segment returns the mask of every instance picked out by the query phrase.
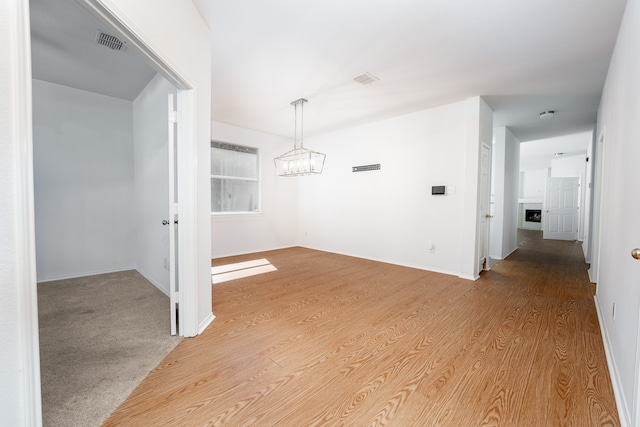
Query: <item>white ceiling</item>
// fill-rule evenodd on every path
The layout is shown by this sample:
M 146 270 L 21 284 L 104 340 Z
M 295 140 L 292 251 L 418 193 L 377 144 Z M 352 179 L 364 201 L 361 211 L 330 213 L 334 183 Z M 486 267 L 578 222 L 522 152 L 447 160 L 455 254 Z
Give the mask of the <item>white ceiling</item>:
M 482 0 L 371 0 L 366 2 L 351 0 L 327 0 L 314 2 L 294 0 L 249 0 L 243 1 L 193 0 L 212 30 L 212 119 L 240 126 L 288 136 L 292 134 L 293 109 L 288 103 L 303 96 L 310 101 L 305 107 L 305 136 L 458 101 L 481 94 L 495 111 L 495 124 L 509 126 L 518 139 L 524 141 L 584 130 L 595 123 L 597 107 L 626 0 Z M 363 86 L 352 79 L 366 71 L 381 79 L 372 85 Z M 541 123 L 537 114 L 550 108 L 557 111 L 555 119 Z
M 481 94 L 494 111 L 494 125 L 508 126 L 521 142 L 590 130 L 595 123 L 600 96 L 626 0 L 393 0 L 372 0 L 365 2 L 350 0 L 326 0 L 319 2 L 292 0 L 193 0 L 212 30 L 212 119 L 242 127 L 292 137 L 294 117 L 291 101 L 306 97 L 304 131 L 307 136 L 459 101 Z M 133 100 L 154 73 L 130 52 L 114 52 L 93 42 L 98 25 L 71 0 L 31 0 L 33 43 L 33 72 L 35 78 Z M 380 79 L 365 87 L 352 79 L 366 71 Z M 557 115 L 551 120 L 540 121 L 537 114 L 553 108 Z

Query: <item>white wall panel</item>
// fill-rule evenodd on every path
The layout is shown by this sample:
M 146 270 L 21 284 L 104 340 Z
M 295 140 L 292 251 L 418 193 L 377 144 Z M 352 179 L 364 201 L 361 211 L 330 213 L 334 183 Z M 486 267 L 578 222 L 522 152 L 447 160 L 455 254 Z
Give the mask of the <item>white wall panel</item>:
M 33 80 L 33 121 L 37 274 L 39 281 L 93 274 L 134 268 L 135 230 L 133 226 L 133 152 L 132 102 L 40 81 Z

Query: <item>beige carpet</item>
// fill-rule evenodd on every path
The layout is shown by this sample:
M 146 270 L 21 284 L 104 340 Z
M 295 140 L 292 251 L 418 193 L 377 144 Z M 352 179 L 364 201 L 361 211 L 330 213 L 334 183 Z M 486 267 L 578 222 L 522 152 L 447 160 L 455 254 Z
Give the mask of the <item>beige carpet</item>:
M 169 301 L 167 297 L 134 270 L 38 284 L 38 291 L 43 417 L 44 426 L 84 427 L 99 426 L 131 392 L 137 385 L 182 339 L 170 336 Z

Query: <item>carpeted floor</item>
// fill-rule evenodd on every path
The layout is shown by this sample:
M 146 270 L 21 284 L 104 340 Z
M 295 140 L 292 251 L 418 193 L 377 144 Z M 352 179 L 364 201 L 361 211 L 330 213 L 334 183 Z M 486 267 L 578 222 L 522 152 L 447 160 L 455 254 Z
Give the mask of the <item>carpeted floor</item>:
M 44 426 L 84 427 L 99 426 L 163 358 L 180 342 L 182 338 L 170 336 L 169 299 L 135 270 L 43 283 L 38 285 L 42 393 Z

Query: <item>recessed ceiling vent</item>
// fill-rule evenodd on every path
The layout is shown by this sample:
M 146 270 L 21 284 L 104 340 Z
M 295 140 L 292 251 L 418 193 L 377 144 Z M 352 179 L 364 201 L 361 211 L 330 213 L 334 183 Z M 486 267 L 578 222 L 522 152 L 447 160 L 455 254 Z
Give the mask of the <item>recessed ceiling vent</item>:
M 120 51 L 125 51 L 127 47 L 126 42 L 123 41 L 112 35 L 107 34 L 100 30 L 97 31 L 96 38 L 96 42 L 100 45 L 105 46 L 113 50 Z
M 367 72 L 354 78 L 354 80 L 364 85 L 367 85 L 375 82 L 379 80 L 378 78 Z

